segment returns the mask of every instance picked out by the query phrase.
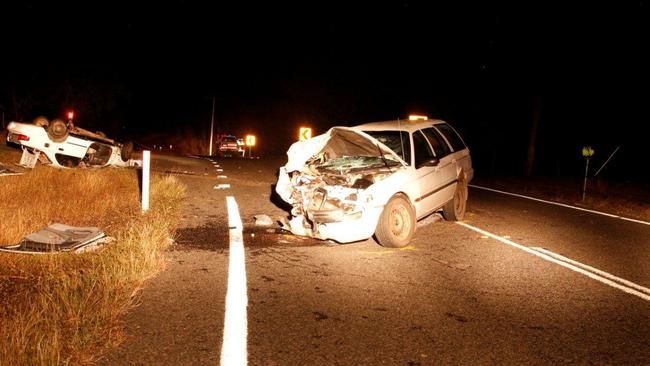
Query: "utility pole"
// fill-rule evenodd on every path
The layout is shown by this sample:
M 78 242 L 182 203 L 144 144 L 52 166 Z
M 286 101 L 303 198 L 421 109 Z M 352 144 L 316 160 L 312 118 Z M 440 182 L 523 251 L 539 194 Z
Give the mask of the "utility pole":
M 536 96 L 533 100 L 533 111 L 531 128 L 530 133 L 530 137 L 528 146 L 527 157 L 525 167 L 525 171 L 526 177 L 530 177 L 532 174 L 535 158 L 536 144 L 536 140 L 538 127 L 540 123 L 542 110 L 542 96 Z
M 212 156 L 213 150 L 212 152 L 213 146 L 213 139 L 214 125 L 214 121 L 215 107 L 216 97 L 213 97 L 213 104 L 211 122 L 210 134 L 209 145 L 209 156 Z

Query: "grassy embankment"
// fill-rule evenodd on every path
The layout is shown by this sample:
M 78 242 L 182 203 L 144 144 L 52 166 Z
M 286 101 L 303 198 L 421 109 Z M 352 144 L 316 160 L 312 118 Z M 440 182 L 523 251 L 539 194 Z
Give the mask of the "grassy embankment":
M 34 255 L 0 254 L 0 365 L 29 364 L 84 364 L 92 362 L 98 355 L 120 341 L 120 317 L 134 305 L 134 297 L 144 280 L 158 272 L 164 263 L 161 250 L 167 246 L 173 234 L 184 192 L 183 187 L 172 177 L 154 177 L 151 188 L 151 209 L 146 215 L 140 215 L 138 179 L 135 170 L 109 168 L 98 170 L 59 170 L 38 165 L 33 171 L 21 176 L 0 177 L 0 246 L 18 242 L 25 235 L 54 222 L 78 226 L 97 226 L 117 240 L 96 251 L 82 254 Z M 2 145 L 0 153 L 9 151 Z

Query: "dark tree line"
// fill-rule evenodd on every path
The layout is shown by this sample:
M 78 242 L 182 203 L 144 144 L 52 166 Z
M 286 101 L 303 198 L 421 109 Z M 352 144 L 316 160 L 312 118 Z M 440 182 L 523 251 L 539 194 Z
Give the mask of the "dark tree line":
M 88 129 L 101 130 L 108 134 L 118 134 L 125 128 L 125 112 L 128 108 L 132 98 L 126 86 L 117 78 L 109 72 L 101 74 L 80 73 L 74 74 L 67 72 L 62 73 L 55 77 L 45 72 L 24 70 L 12 74 L 0 87 L 0 109 L 4 114 L 5 121 L 13 121 L 28 122 L 41 115 L 49 119 L 60 118 L 65 118 L 68 111 L 73 111 L 75 116 L 75 123 Z

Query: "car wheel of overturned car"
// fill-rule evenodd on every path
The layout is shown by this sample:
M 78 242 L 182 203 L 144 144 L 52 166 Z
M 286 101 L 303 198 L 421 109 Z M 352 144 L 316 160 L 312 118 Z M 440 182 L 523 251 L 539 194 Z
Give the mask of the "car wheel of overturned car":
M 377 240 L 382 246 L 395 248 L 406 246 L 412 238 L 415 232 L 416 226 L 415 211 L 406 197 L 400 193 L 391 198 L 384 208 L 379 220 L 375 234 Z
M 38 116 L 33 120 L 33 124 L 40 127 L 48 127 L 49 125 L 49 121 L 46 117 L 42 116 Z
M 47 132 L 48 136 L 52 141 L 57 142 L 63 142 L 68 136 L 68 130 L 67 126 L 63 120 L 57 119 L 52 120 L 47 128 Z
M 465 214 L 467 202 L 468 192 L 467 182 L 465 180 L 463 175 L 461 174 L 458 181 L 454 195 L 453 199 L 446 203 L 443 207 L 443 215 L 446 220 L 453 221 L 457 221 L 462 220 Z
M 122 160 L 126 162 L 127 161 L 131 158 L 133 150 L 134 147 L 133 142 L 126 142 L 121 146 L 120 153 Z

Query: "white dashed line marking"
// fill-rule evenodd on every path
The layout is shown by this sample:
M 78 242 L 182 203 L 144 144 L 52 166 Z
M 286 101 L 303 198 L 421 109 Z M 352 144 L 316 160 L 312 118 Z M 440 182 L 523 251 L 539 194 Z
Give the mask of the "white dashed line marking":
M 227 289 L 223 339 L 220 362 L 220 366 L 242 366 L 247 365 L 247 304 L 248 306 L 245 260 L 245 256 L 242 231 L 243 227 L 239 212 L 237 202 L 233 196 L 226 197 L 228 212 L 228 218 L 230 245 L 229 254 L 228 287 Z
M 531 248 L 504 238 L 492 233 L 462 222 L 456 222 L 457 224 L 498 241 L 531 254 L 548 261 L 564 267 L 607 285 L 650 302 L 650 289 L 644 287 L 629 281 L 610 274 L 606 272 L 570 259 L 542 248 Z
M 637 223 L 646 225 L 650 225 L 650 222 L 634 219 L 616 215 L 594 210 L 587 209 L 579 207 L 561 203 L 550 201 L 528 196 L 518 194 L 475 185 L 470 185 L 468 186 L 475 188 L 494 192 L 512 196 L 531 200 L 545 203 L 559 206 L 582 211 L 592 213 L 609 217 Z

